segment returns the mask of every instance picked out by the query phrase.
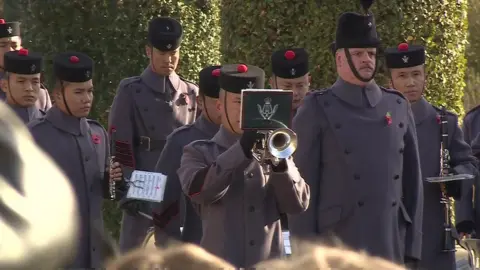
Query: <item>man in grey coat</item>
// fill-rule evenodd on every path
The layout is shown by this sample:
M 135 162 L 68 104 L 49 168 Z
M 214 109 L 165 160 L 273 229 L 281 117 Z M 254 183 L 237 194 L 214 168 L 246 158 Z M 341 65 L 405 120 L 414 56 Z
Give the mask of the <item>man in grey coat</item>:
M 42 65 L 42 57 L 39 53 L 31 52 L 23 48 L 18 51 L 11 51 L 4 54 L 4 65 L 5 73 L 1 81 L 1 88 L 6 92 L 6 102 L 22 121 L 26 124 L 34 119 L 42 117 L 45 113 L 36 107 L 36 103 L 42 90 L 40 80 Z
M 293 128 L 298 136 L 298 148 L 294 159 L 302 176 L 311 188 L 310 207 L 304 214 L 289 216 L 289 226 L 293 240 L 292 253 L 302 252 L 296 240 L 320 240 L 331 245 L 337 239 L 350 248 L 364 250 L 374 256 L 379 256 L 398 263 L 419 261 L 421 256 L 423 192 L 415 125 L 408 101 L 397 91 L 381 88 L 373 80 L 376 68 L 376 56 L 379 43 L 373 16 L 348 12 L 340 15 L 337 26 L 335 45 L 336 49 L 336 66 L 339 77 L 332 87 L 308 94 L 293 121 Z
M 220 79 L 220 94 L 218 106 L 222 114 L 222 127 L 211 140 L 195 141 L 185 147 L 178 174 L 183 190 L 198 208 L 202 219 L 203 233 L 200 245 L 211 253 L 224 259 L 238 267 L 249 268 L 260 261 L 284 255 L 283 242 L 280 221 L 280 212 L 293 214 L 305 211 L 308 206 L 309 196 L 309 187 L 304 182 L 291 158 L 281 160 L 277 166 L 272 166 L 272 173 L 267 175 L 258 161 L 253 157 L 252 150 L 258 139 L 256 131 L 244 131 L 240 128 L 241 90 L 249 88 L 264 88 L 264 71 L 257 67 L 248 65 L 222 65 Z
M 402 43 L 398 47 L 386 49 L 385 53 L 386 65 L 389 70 L 392 87 L 405 95 L 411 104 L 416 126 L 422 173 L 423 178 L 439 176 L 442 169 L 440 150 L 442 135 L 441 124 L 442 114 L 445 114 L 447 121 L 448 143 L 445 147 L 450 151 L 450 165 L 453 174 L 464 173 L 477 175 L 476 163 L 469 145 L 463 140 L 463 133 L 458 124 L 458 117 L 454 114 L 436 107 L 429 103 L 423 96 L 426 81 L 425 60 L 425 47 Z M 444 252 L 443 240 L 445 236 L 445 205 L 441 204 L 442 194 L 440 184 L 424 182 L 424 207 L 422 253 L 422 258 L 419 265 L 420 269 L 452 270 L 456 269 L 455 252 Z M 452 197 L 458 200 L 462 196 L 461 189 L 462 181 L 446 182 L 446 196 Z M 456 216 L 457 228 L 464 233 L 472 230 L 472 221 L 464 219 L 461 214 Z M 472 181 L 467 181 L 470 185 Z
M 199 76 L 199 95 L 197 99 L 198 108 L 201 110 L 201 114 L 194 124 L 186 125 L 177 129 L 168 136 L 165 147 L 162 152 L 155 168 L 155 172 L 159 172 L 167 176 L 167 182 L 163 201 L 155 208 L 153 213 L 155 228 L 155 238 L 157 246 L 162 246 L 166 244 L 169 238 L 199 244 L 202 236 L 202 228 L 201 220 L 190 202 L 189 198 L 183 194 L 180 182 L 178 178 L 177 171 L 180 166 L 181 157 L 185 146 L 194 141 L 211 139 L 218 130 L 221 122 L 221 115 L 217 107 L 218 98 L 220 89 L 218 81 L 221 66 L 208 66 L 200 71 Z M 179 230 L 183 224 L 183 231 Z
M 93 60 L 85 54 L 76 52 L 68 52 L 57 55 L 54 59 L 54 73 L 56 77 L 56 86 L 54 90 L 55 105 L 46 113 L 45 117 L 30 122 L 28 126 L 35 141 L 56 163 L 63 171 L 69 179 L 74 190 L 79 210 L 79 230 L 77 236 L 77 252 L 74 262 L 66 268 L 101 268 L 103 263 L 103 242 L 96 232 L 99 227 L 103 231 L 103 223 L 102 202 L 104 198 L 108 198 L 108 181 L 105 177 L 108 166 L 109 150 L 108 136 L 104 128 L 97 122 L 86 118 L 90 111 L 93 99 L 93 84 L 92 80 L 93 68 Z
M 141 75 L 125 79 L 121 81 L 112 105 L 109 116 L 109 129 L 116 131 L 116 140 L 129 145 L 134 155 L 133 169 L 147 171 L 153 171 L 166 141 L 167 136 L 176 128 L 194 122 L 197 111 L 196 98 L 198 91 L 198 87 L 192 83 L 186 81 L 175 73 L 179 60 L 181 40 L 183 31 L 180 23 L 174 19 L 161 17 L 153 19 L 149 24 L 148 41 L 146 52 L 150 60 L 150 64 Z M 151 213 L 152 204 L 119 197 L 123 214 L 120 237 L 120 246 L 123 253 L 137 247 L 144 241 L 149 228 L 154 225 L 152 221 L 139 215 L 139 211 Z

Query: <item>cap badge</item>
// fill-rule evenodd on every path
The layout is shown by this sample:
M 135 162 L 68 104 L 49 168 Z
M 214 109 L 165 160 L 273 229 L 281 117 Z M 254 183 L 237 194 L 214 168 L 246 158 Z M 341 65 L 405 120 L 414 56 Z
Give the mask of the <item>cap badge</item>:
M 372 22 L 369 22 L 368 25 L 368 27 L 372 27 Z
M 7 30 L 9 33 L 10 34 L 11 34 L 13 30 L 10 26 Z
M 296 74 L 296 70 L 293 68 L 292 68 L 290 73 L 292 74 L 290 75 L 295 75 Z
M 254 85 L 254 84 L 251 80 L 247 85 L 247 86 L 249 89 L 253 89 Z
M 275 114 L 278 109 L 278 104 L 272 107 L 272 103 L 271 105 L 272 99 L 269 97 L 265 98 L 264 101 L 263 107 L 259 104 L 257 104 L 257 107 L 259 112 L 263 119 L 268 120 L 270 120 Z
M 167 44 L 166 48 L 167 46 L 167 49 L 171 49 L 172 45 L 171 44 Z
M 402 59 L 404 63 L 408 63 L 409 57 L 405 55 L 402 57 Z
M 166 26 L 166 30 L 169 31 L 170 30 L 169 26 Z
M 85 73 L 86 78 L 90 78 L 91 73 L 89 73 L 91 72 L 87 70 Z
M 36 66 L 37 65 L 33 64 L 31 66 L 31 72 L 34 72 L 36 70 Z

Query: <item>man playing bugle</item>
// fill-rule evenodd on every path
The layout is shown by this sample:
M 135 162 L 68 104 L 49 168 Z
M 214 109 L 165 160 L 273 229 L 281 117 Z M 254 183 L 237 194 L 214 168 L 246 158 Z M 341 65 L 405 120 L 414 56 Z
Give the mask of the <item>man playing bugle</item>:
M 422 174 L 424 179 L 441 175 L 443 169 L 447 168 L 444 177 L 450 173 L 459 174 L 463 173 L 476 175 L 476 165 L 470 146 L 463 140 L 463 133 L 458 124 L 458 118 L 455 114 L 436 107 L 429 103 L 423 96 L 426 82 L 425 59 L 425 47 L 403 43 L 396 47 L 386 49 L 385 54 L 386 64 L 390 78 L 391 87 L 404 94 L 411 104 L 416 126 Z M 450 222 L 450 216 L 445 217 L 445 207 L 449 207 L 448 196 L 460 200 L 462 181 L 448 181 L 441 184 L 424 182 L 424 205 L 422 258 L 419 265 L 421 269 L 451 270 L 456 269 L 455 256 L 455 241 L 451 232 L 452 227 L 448 228 L 444 225 Z M 472 228 L 471 221 L 465 221 L 461 216 L 457 216 L 457 228 L 462 232 L 469 232 Z M 444 156 L 441 152 L 441 146 L 443 150 L 449 151 L 449 157 Z M 442 145 L 444 138 L 447 145 Z M 443 163 L 446 167 L 442 168 Z
M 193 142 L 185 147 L 178 174 L 184 192 L 199 209 L 203 227 L 203 235 L 200 245 L 211 253 L 224 259 L 238 267 L 250 267 L 265 259 L 282 256 L 284 252 L 280 218 L 281 213 L 299 213 L 305 211 L 308 206 L 309 196 L 309 187 L 304 182 L 291 158 L 281 159 L 277 165 L 271 164 L 271 173 L 267 174 L 255 157 L 252 150 L 262 136 L 256 130 L 242 131 L 240 110 L 243 116 L 256 111 L 242 111 L 246 108 L 242 103 L 242 89 L 264 88 L 265 75 L 263 70 L 255 66 L 248 65 L 226 65 L 221 68 L 220 80 L 220 97 L 217 105 L 222 115 L 222 127 L 212 139 Z M 287 105 L 276 108 L 280 111 L 284 107 L 286 114 L 291 115 L 292 98 Z M 250 109 L 265 108 L 269 106 L 256 104 Z M 252 120 L 242 117 L 242 122 Z M 270 112 L 269 118 L 275 113 Z

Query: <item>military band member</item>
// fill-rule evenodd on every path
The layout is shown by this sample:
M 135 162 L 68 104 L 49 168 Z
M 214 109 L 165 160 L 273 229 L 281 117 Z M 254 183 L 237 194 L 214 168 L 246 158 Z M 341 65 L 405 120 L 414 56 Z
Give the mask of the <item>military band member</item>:
M 103 228 L 102 207 L 102 201 L 105 196 L 105 181 L 104 176 L 108 165 L 109 145 L 108 136 L 105 130 L 98 122 L 86 118 L 91 110 L 93 95 L 93 86 L 92 77 L 94 64 L 91 58 L 82 53 L 74 52 L 66 52 L 58 55 L 54 58 L 54 71 L 56 82 L 53 94 L 55 105 L 46 113 L 45 117 L 30 122 L 28 126 L 36 142 L 45 152 L 51 156 L 56 163 L 63 171 L 69 179 L 75 193 L 80 215 L 78 237 L 77 254 L 73 264 L 68 268 L 100 268 L 102 264 L 102 240 L 94 233 L 96 228 Z
M 22 41 L 20 35 L 20 22 L 7 22 L 3 19 L 0 19 L 0 79 L 4 76 L 5 71 L 4 54 L 11 51 L 18 50 L 22 49 Z M 50 96 L 47 90 L 42 83 L 36 103 L 37 108 L 43 111 L 46 111 L 52 106 Z M 1 89 L 4 91 L 0 91 L 0 100 L 6 100 L 6 93 L 4 89 Z
M 221 70 L 220 81 L 220 94 L 218 107 L 222 115 L 222 124 L 219 130 L 211 140 L 196 141 L 186 146 L 181 161 L 181 165 L 177 172 L 184 192 L 199 207 L 203 228 L 201 246 L 211 253 L 224 259 L 238 267 L 250 267 L 263 260 L 274 257 L 282 256 L 284 252 L 280 220 L 280 213 L 301 213 L 308 207 L 309 189 L 298 172 L 291 158 L 282 160 L 277 166 L 273 166 L 273 173 L 269 176 L 264 174 L 262 167 L 252 155 L 252 149 L 259 136 L 255 131 L 243 132 L 240 127 L 241 90 L 248 88 L 264 88 L 265 75 L 263 70 L 257 67 L 248 65 L 224 65 Z
M 1 82 L 1 87 L 6 94 L 6 102 L 25 124 L 44 115 L 44 112 L 38 109 L 35 105 L 41 91 L 40 80 L 42 65 L 42 57 L 40 54 L 32 52 L 22 48 L 18 51 L 11 51 L 4 54 L 4 68 L 5 72 Z
M 377 49 L 380 43 L 376 30 L 373 14 L 364 15 L 348 12 L 340 15 L 337 26 L 335 43 L 336 49 L 335 60 L 339 77 L 332 87 L 308 94 L 293 120 L 293 128 L 298 136 L 298 146 L 294 160 L 312 192 L 310 206 L 306 212 L 299 215 L 289 216 L 291 238 L 302 240 L 321 240 L 328 244 L 336 243 L 336 238 L 349 247 L 397 262 L 418 261 L 421 256 L 423 192 L 415 125 L 410 107 L 404 96 L 396 91 L 379 87 L 373 79 L 376 72 Z M 298 242 L 294 240 L 291 253 L 301 252 Z
M 275 89 L 292 90 L 294 94 L 293 101 L 293 108 L 295 112 L 301 104 L 309 89 L 311 77 L 309 73 L 309 60 L 307 51 L 303 48 L 295 48 L 291 49 L 278 50 L 272 54 L 271 59 L 272 76 L 269 81 L 271 87 Z
M 471 145 L 472 142 L 480 132 L 480 105 L 478 105 L 468 111 L 464 117 L 463 126 L 464 137 L 465 141 Z
M 442 110 L 429 103 L 423 96 L 426 81 L 425 58 L 425 47 L 403 43 L 395 48 L 387 48 L 385 52 L 386 65 L 391 79 L 391 86 L 403 94 L 411 104 L 416 126 L 422 173 L 422 178 L 440 176 L 440 166 L 441 126 L 440 117 Z M 442 252 L 443 247 L 445 214 L 444 205 L 440 203 L 442 198 L 442 192 L 438 183 L 424 183 L 424 202 L 422 258 L 419 265 L 420 269 L 456 269 L 455 252 Z M 448 149 L 450 154 L 450 165 L 454 173 L 461 173 L 476 174 L 476 166 L 470 147 L 463 139 L 463 133 L 458 124 L 458 117 L 451 112 L 447 112 L 449 139 Z M 460 200 L 462 181 L 446 182 L 446 194 Z M 459 229 L 465 226 L 470 222 L 464 221 L 459 224 Z M 461 222 L 458 215 L 456 220 Z
M 219 85 L 218 81 L 220 74 L 220 66 L 210 66 L 201 70 L 199 76 L 199 94 L 197 101 L 201 114 L 194 124 L 184 126 L 177 129 L 167 138 L 167 142 L 156 165 L 155 172 L 159 172 L 168 176 L 166 188 L 164 195 L 164 200 L 154 211 L 155 237 L 157 245 L 162 245 L 167 243 L 167 237 L 170 237 L 192 243 L 199 244 L 202 236 L 202 227 L 201 221 L 198 215 L 195 211 L 188 197 L 184 196 L 177 173 L 180 163 L 184 147 L 193 141 L 211 139 L 218 130 L 221 122 L 221 115 L 217 107 L 219 92 Z M 180 233 L 180 228 L 183 224 L 183 231 Z
M 140 76 L 128 78 L 121 81 L 111 108 L 109 119 L 109 127 L 115 129 L 118 140 L 131 144 L 135 159 L 135 170 L 153 171 L 166 141 L 167 136 L 176 128 L 194 122 L 196 115 L 196 97 L 198 90 L 197 86 L 185 80 L 175 73 L 178 64 L 183 30 L 179 22 L 172 18 L 154 18 L 149 24 L 148 33 L 148 43 L 146 47 L 146 53 L 151 63 Z M 121 251 L 127 251 L 138 246 L 143 242 L 149 227 L 153 226 L 152 221 L 138 215 L 139 210 L 150 212 L 151 207 L 147 203 L 123 199 L 120 203 L 123 213 L 120 241 Z

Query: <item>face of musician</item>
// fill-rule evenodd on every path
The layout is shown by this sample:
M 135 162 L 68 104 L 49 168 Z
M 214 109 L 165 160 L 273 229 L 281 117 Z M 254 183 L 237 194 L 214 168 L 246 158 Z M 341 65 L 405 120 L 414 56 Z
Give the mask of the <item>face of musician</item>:
M 217 108 L 221 114 L 221 124 L 228 130 L 233 133 L 242 134 L 243 132 L 240 127 L 241 100 L 241 94 L 238 94 L 227 92 L 221 89 L 219 98 L 217 104 Z
M 150 60 L 150 64 L 154 72 L 162 76 L 168 76 L 173 73 L 176 69 L 178 65 L 180 52 L 180 47 L 174 50 L 168 51 L 163 51 L 159 50 L 152 46 L 148 45 L 146 47 L 146 52 L 147 56 Z
M 57 82 L 54 91 L 54 97 L 55 105 L 63 112 L 68 115 L 71 113 L 73 116 L 78 118 L 87 117 L 91 109 L 93 100 L 93 84 L 92 79 L 88 81 L 79 83 L 75 82 Z
M 8 104 L 23 107 L 29 107 L 34 105 L 37 100 L 39 96 L 40 88 L 40 73 L 36 74 L 27 75 L 11 73 L 7 73 L 2 80 L 2 89 L 6 94 Z
M 351 57 L 352 62 L 354 66 L 361 78 L 369 79 L 375 72 L 376 58 L 376 48 L 351 48 L 347 50 L 349 50 Z M 368 84 L 368 82 L 363 82 L 358 79 L 354 74 L 348 62 L 345 49 L 339 49 L 336 53 L 336 62 L 337 72 L 342 79 L 349 83 L 362 86 Z
M 0 61 L 0 67 L 4 67 L 4 59 L 3 55 L 7 52 L 11 51 L 18 50 L 21 48 L 21 38 L 18 36 L 14 36 L 12 37 L 8 37 L 0 38 L 0 56 L 1 54 Z
M 297 109 L 301 105 L 304 98 L 309 89 L 311 77 L 308 73 L 301 77 L 289 79 L 276 76 L 272 76 L 269 80 L 270 86 L 275 89 L 292 90 L 293 92 L 293 110 Z
M 222 124 L 221 123 L 222 115 L 217 104 L 219 102 L 218 99 L 206 96 L 201 94 L 202 95 L 197 96 L 197 103 L 198 107 L 202 112 L 206 119 L 218 125 Z
M 390 69 L 391 80 L 390 83 L 390 87 L 400 92 L 412 103 L 413 103 L 421 99 L 426 82 L 425 69 L 423 64 L 418 66 L 410 67 L 406 68 Z

